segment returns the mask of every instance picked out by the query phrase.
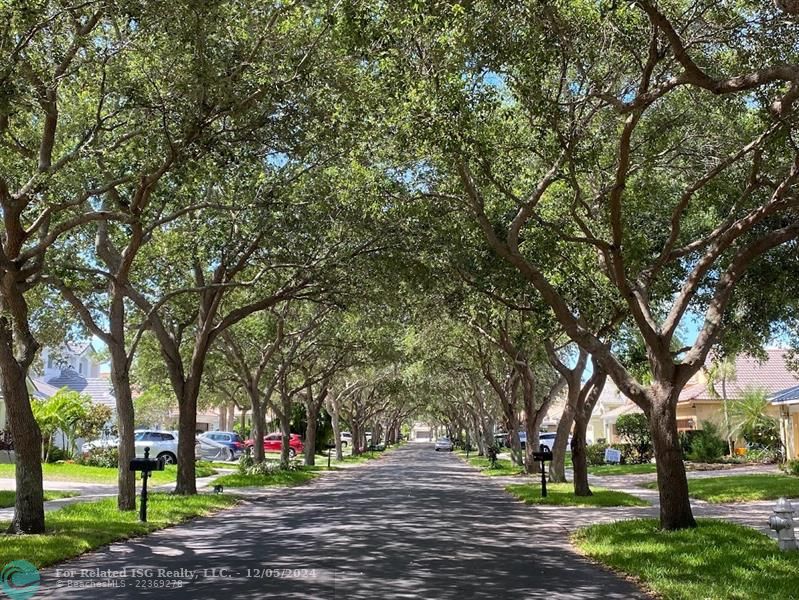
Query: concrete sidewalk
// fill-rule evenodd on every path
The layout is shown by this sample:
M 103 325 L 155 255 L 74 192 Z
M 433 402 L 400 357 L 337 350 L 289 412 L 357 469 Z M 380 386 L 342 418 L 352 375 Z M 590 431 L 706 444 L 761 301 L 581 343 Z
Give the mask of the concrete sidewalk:
M 659 518 L 659 499 L 658 490 L 641 487 L 657 480 L 654 474 L 602 476 L 589 475 L 589 483 L 593 486 L 624 492 L 650 502 L 650 507 L 617 507 L 599 508 L 577 507 L 560 507 L 537 505 L 529 507 L 538 512 L 556 528 L 564 532 L 570 532 L 581 527 L 596 523 L 604 523 L 633 518 Z M 742 503 L 712 504 L 702 500 L 691 499 L 694 517 L 721 519 L 751 527 L 775 539 L 777 534 L 768 528 L 768 519 L 772 514 L 776 500 L 759 501 Z M 698 479 L 714 477 L 731 477 L 755 474 L 779 474 L 780 470 L 774 465 L 759 465 L 707 471 L 687 471 L 688 479 Z M 526 482 L 538 484 L 541 476 L 526 477 L 520 476 L 509 477 L 485 476 L 487 480 L 494 482 L 498 487 Z M 571 482 L 573 474 L 571 470 L 567 470 L 567 479 Z M 799 507 L 799 499 L 792 499 L 795 506 Z
M 44 480 L 44 490 L 72 491 L 80 495 L 72 497 L 52 500 L 44 503 L 45 512 L 57 510 L 71 504 L 100 500 L 111 497 L 117 497 L 117 488 L 115 484 L 99 484 L 87 482 L 64 481 Z M 208 477 L 197 479 L 197 490 L 207 490 L 212 481 L 223 473 L 219 473 Z M 14 507 L 0 509 L 0 522 L 13 520 Z M 173 482 L 152 487 L 148 486 L 148 490 L 154 492 L 168 492 L 175 488 Z M 15 479 L 0 479 L 0 489 L 7 490 L 15 490 Z M 141 482 L 137 479 L 136 487 L 138 495 L 141 490 Z

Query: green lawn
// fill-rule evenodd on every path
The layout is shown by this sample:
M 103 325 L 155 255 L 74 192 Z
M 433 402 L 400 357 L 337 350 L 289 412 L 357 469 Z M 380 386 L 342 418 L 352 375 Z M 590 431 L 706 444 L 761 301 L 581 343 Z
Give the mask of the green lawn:
M 610 464 L 587 467 L 590 474 L 601 476 L 638 474 L 649 474 L 656 473 L 656 465 L 651 463 L 646 463 L 642 464 L 630 464 L 620 465 Z
M 756 474 L 752 475 L 736 475 L 688 480 L 689 486 L 689 492 L 692 497 L 712 503 L 729 503 L 776 499 L 782 496 L 794 498 L 799 498 L 799 477 L 771 474 Z M 645 487 L 656 488 L 657 483 L 650 483 Z
M 50 463 L 42 465 L 44 479 L 56 481 L 71 481 L 104 484 L 113 484 L 117 482 L 117 469 L 82 465 L 73 463 Z M 153 473 L 149 481 L 155 485 L 170 483 L 176 481 L 177 469 L 176 465 L 166 465 L 165 470 Z M 216 472 L 209 463 L 198 462 L 196 466 L 197 477 L 204 477 L 212 475 Z M 0 478 L 6 477 L 13 478 L 15 471 L 15 464 L 0 464 Z
M 358 455 L 344 454 L 342 460 L 338 461 L 335 457 L 335 452 L 334 450 L 331 460 L 331 465 L 346 463 L 360 463 L 379 458 L 387 451 L 379 452 L 369 452 L 371 451 L 364 452 Z M 327 464 L 327 456 L 325 455 L 322 457 L 317 457 L 317 462 Z
M 214 480 L 212 484 L 220 484 L 227 488 L 254 487 L 288 486 L 299 485 L 307 482 L 316 477 L 316 473 L 311 470 L 282 470 L 267 474 L 244 475 L 238 473 L 223 475 Z
M 782 553 L 777 548 L 776 542 L 750 528 L 717 520 L 700 519 L 698 529 L 673 532 L 660 531 L 656 520 L 644 519 L 589 526 L 574 533 L 572 540 L 583 553 L 615 570 L 633 576 L 665 600 L 738 600 L 799 599 L 799 553 Z
M 507 459 L 497 459 L 495 468 L 491 468 L 489 458 L 482 456 L 478 456 L 471 452 L 467 462 L 471 465 L 479 469 L 484 475 L 495 476 L 507 476 L 520 474 L 523 470 L 522 467 L 513 464 L 511 460 Z M 466 453 L 462 451 L 455 452 L 466 461 Z
M 116 509 L 116 498 L 111 498 L 95 502 L 84 502 L 70 505 L 46 515 L 47 535 L 0 535 L 0 565 L 19 559 L 28 560 L 38 567 L 49 565 L 78 555 L 89 550 L 115 541 L 137 536 L 230 506 L 238 501 L 237 497 L 223 494 L 203 494 L 191 496 L 176 496 L 158 493 L 150 495 L 148 503 L 148 523 L 138 522 L 138 511 L 120 512 Z M 0 523 L 0 530 L 7 529 L 7 523 Z
M 78 492 L 64 491 L 44 491 L 44 500 L 46 501 L 64 498 L 74 497 L 78 495 Z M 15 491 L 0 491 L 0 508 L 4 508 L 13 507 L 15 502 Z
M 573 492 L 573 485 L 569 483 L 547 484 L 547 498 L 541 498 L 541 484 L 517 484 L 506 486 L 506 490 L 518 499 L 528 504 L 571 506 L 596 506 L 601 507 L 630 506 L 649 506 L 648 502 L 623 492 L 592 487 L 593 495 L 585 497 L 575 496 Z

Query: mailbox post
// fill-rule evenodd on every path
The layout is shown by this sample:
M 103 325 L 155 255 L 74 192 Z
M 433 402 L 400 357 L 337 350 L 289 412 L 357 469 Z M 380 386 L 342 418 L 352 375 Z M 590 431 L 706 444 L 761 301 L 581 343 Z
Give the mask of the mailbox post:
M 533 459 L 540 462 L 541 480 L 541 497 L 547 497 L 546 478 L 545 461 L 552 461 L 553 456 L 551 450 L 548 446 L 541 444 L 538 452 L 533 452 Z
M 327 464 L 329 470 L 331 466 L 331 451 L 337 446 L 333 443 L 328 443 L 327 445 L 326 443 L 327 455 L 327 460 L 328 458 Z
M 150 447 L 146 447 L 144 451 L 144 459 L 132 459 L 129 466 L 129 471 L 142 473 L 142 487 L 140 509 L 140 522 L 147 522 L 147 500 L 148 496 L 147 487 L 147 481 L 150 473 L 154 471 L 164 471 L 164 464 L 162 460 L 149 458 Z

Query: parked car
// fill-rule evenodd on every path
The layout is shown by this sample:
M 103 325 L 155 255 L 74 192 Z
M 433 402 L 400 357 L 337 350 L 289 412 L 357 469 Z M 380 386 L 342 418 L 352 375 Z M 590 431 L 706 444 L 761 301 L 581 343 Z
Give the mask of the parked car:
M 166 464 L 176 464 L 178 452 L 178 437 L 177 432 L 150 430 L 137 430 L 134 434 L 134 441 L 136 457 L 143 458 L 145 448 L 149 447 L 150 451 L 149 458 L 157 458 L 162 460 Z
M 230 450 L 230 458 L 224 460 L 236 460 L 244 450 L 245 445 L 238 433 L 225 431 L 213 431 L 211 432 L 205 432 L 198 436 L 198 440 L 210 440 L 222 444 Z
M 282 448 L 282 434 L 278 432 L 265 435 L 263 444 L 265 452 L 281 452 Z M 289 457 L 294 458 L 297 454 L 301 454 L 304 450 L 304 446 L 300 434 L 290 434 L 289 443 Z M 251 448 L 253 444 L 252 440 L 247 440 L 244 445 Z
M 449 438 L 443 437 L 437 440 L 435 444 L 435 451 L 449 451 L 449 452 L 453 451 L 453 444 Z
M 232 461 L 236 456 L 231 448 L 224 443 L 201 435 L 197 437 L 196 454 L 196 459 L 218 461 Z
M 340 439 L 342 447 L 347 447 L 347 446 L 352 444 L 352 436 L 351 432 L 341 432 L 340 435 Z
M 548 446 L 551 451 L 554 447 L 556 436 L 556 432 L 542 432 L 539 436 L 539 443 Z M 567 442 L 567 450 L 571 448 L 571 444 L 572 436 L 569 434 Z
M 539 443 L 548 446 L 551 450 L 554 446 L 556 436 L 556 432 L 539 432 Z M 495 442 L 498 447 L 510 448 L 510 443 L 508 433 L 499 433 L 494 435 Z M 521 448 L 525 450 L 527 438 L 526 431 L 519 431 L 518 434 Z M 567 448 L 570 448 L 571 440 L 571 436 L 569 436 L 568 441 Z
M 105 437 L 85 442 L 81 447 L 82 454 L 89 454 L 93 451 L 98 449 L 113 448 L 118 447 L 119 443 L 118 438 L 114 437 Z

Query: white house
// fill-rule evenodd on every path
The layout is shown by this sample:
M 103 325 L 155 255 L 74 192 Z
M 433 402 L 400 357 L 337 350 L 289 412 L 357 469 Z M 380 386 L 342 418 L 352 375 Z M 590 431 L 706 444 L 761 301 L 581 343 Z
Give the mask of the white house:
M 41 398 L 48 398 L 64 387 L 91 397 L 93 403 L 106 405 L 115 413 L 115 400 L 111 383 L 104 367 L 105 363 L 98 354 L 91 342 L 83 344 L 65 344 L 60 348 L 44 348 L 41 354 L 42 372 L 32 372 L 31 377 L 35 390 L 34 394 Z

